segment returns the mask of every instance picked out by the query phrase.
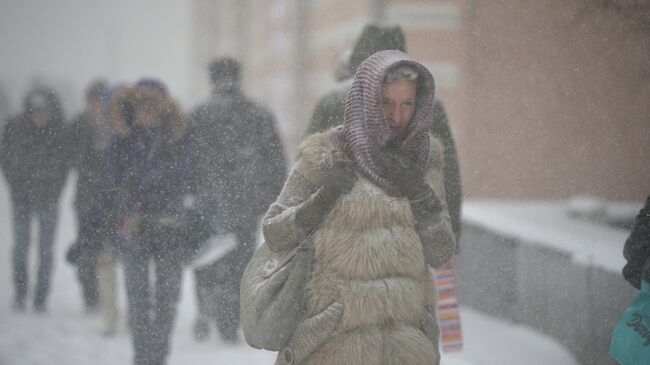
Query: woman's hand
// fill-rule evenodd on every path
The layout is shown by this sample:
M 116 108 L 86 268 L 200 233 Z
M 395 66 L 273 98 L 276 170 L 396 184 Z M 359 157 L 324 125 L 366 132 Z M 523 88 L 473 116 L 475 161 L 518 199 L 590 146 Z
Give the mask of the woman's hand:
M 309 232 L 317 229 L 334 206 L 339 197 L 349 192 L 356 182 L 356 176 L 352 161 L 341 161 L 335 163 L 334 167 L 327 172 L 322 181 L 322 185 L 316 193 L 308 200 L 303 203 L 296 214 L 296 222 L 304 229 Z
M 347 160 L 339 160 L 335 162 L 333 167 L 328 171 L 324 178 L 320 194 L 324 202 L 333 202 L 337 200 L 339 196 L 346 194 L 352 189 L 356 181 L 356 175 L 353 161 Z
M 385 148 L 379 155 L 378 162 L 385 178 L 393 182 L 405 196 L 412 200 L 420 196 L 427 191 L 428 185 L 425 181 L 424 177 L 424 173 L 414 161 L 393 148 Z

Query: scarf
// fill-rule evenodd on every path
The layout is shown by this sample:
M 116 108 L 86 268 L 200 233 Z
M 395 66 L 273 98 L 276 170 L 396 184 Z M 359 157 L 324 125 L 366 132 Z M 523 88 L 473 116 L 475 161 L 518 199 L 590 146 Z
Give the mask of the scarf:
M 399 151 L 415 161 L 417 167 L 424 171 L 429 164 L 429 127 L 431 122 L 435 87 L 432 75 L 425 67 L 401 51 L 389 50 L 377 52 L 361 63 L 354 77 L 352 86 L 346 98 L 343 126 L 337 128 L 337 139 L 343 150 L 357 165 L 363 175 L 390 195 L 397 197 L 401 196 L 399 188 L 391 181 L 381 176 L 381 170 L 377 163 L 380 152 L 389 144 L 394 145 Z M 410 66 L 418 72 L 416 100 L 416 110 L 410 122 L 400 136 L 395 138 L 383 113 L 382 100 L 382 91 L 385 75 L 390 69 L 402 65 Z

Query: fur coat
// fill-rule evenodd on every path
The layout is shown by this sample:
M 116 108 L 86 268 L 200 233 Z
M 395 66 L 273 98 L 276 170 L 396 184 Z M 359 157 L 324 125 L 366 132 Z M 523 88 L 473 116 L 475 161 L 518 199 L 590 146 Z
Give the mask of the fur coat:
M 431 139 L 431 163 L 426 179 L 441 202 L 442 210 L 416 221 L 408 199 L 392 197 L 358 173 L 358 179 L 351 191 L 340 198 L 312 237 L 314 248 L 314 263 L 311 277 L 307 285 L 305 318 L 310 318 L 322 312 L 335 301 L 343 302 L 343 313 L 332 336 L 314 351 L 302 364 L 402 364 L 439 364 L 438 331 L 434 316 L 435 292 L 429 266 L 437 267 L 445 263 L 454 252 L 455 244 L 445 199 L 442 171 L 442 148 L 437 140 Z M 295 214 L 299 206 L 317 191 L 324 174 L 338 160 L 348 159 L 335 140 L 334 134 L 331 130 L 311 136 L 301 145 L 297 161 L 282 192 L 265 217 L 263 224 L 264 235 L 269 248 L 275 251 L 287 249 L 300 243 L 307 235 L 295 221 Z

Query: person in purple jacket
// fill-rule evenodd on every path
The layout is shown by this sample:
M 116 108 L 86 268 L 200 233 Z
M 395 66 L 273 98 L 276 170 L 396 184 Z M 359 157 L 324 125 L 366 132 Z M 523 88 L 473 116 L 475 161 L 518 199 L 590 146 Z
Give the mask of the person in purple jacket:
M 194 189 L 193 158 L 187 146 L 186 120 L 176 103 L 170 98 L 163 84 L 155 80 L 148 80 L 133 87 L 122 88 L 112 99 L 111 114 L 115 135 L 103 155 L 99 193 L 94 200 L 92 209 L 82 220 L 81 228 L 82 242 L 93 242 L 92 235 L 109 232 L 115 239 L 124 267 L 135 364 L 164 364 L 169 351 L 169 344 L 175 318 L 182 278 L 182 262 L 185 240 L 179 232 Z

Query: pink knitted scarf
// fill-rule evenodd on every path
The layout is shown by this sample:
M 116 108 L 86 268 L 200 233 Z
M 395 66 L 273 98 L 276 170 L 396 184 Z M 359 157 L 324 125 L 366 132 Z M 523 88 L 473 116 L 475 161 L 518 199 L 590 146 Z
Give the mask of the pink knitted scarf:
M 343 126 L 337 129 L 337 138 L 342 148 L 357 165 L 363 175 L 392 196 L 401 196 L 399 188 L 392 182 L 382 176 L 377 161 L 380 152 L 387 144 L 397 142 L 397 148 L 408 157 L 415 161 L 417 166 L 423 170 L 428 166 L 430 142 L 428 131 L 432 120 L 433 100 L 435 88 L 433 77 L 425 67 L 400 51 L 389 50 L 378 52 L 367 58 L 358 68 L 346 100 Z M 397 141 L 394 137 L 383 113 L 382 102 L 382 89 L 385 76 L 390 68 L 407 64 L 419 73 L 416 101 L 416 110 L 411 121 Z

